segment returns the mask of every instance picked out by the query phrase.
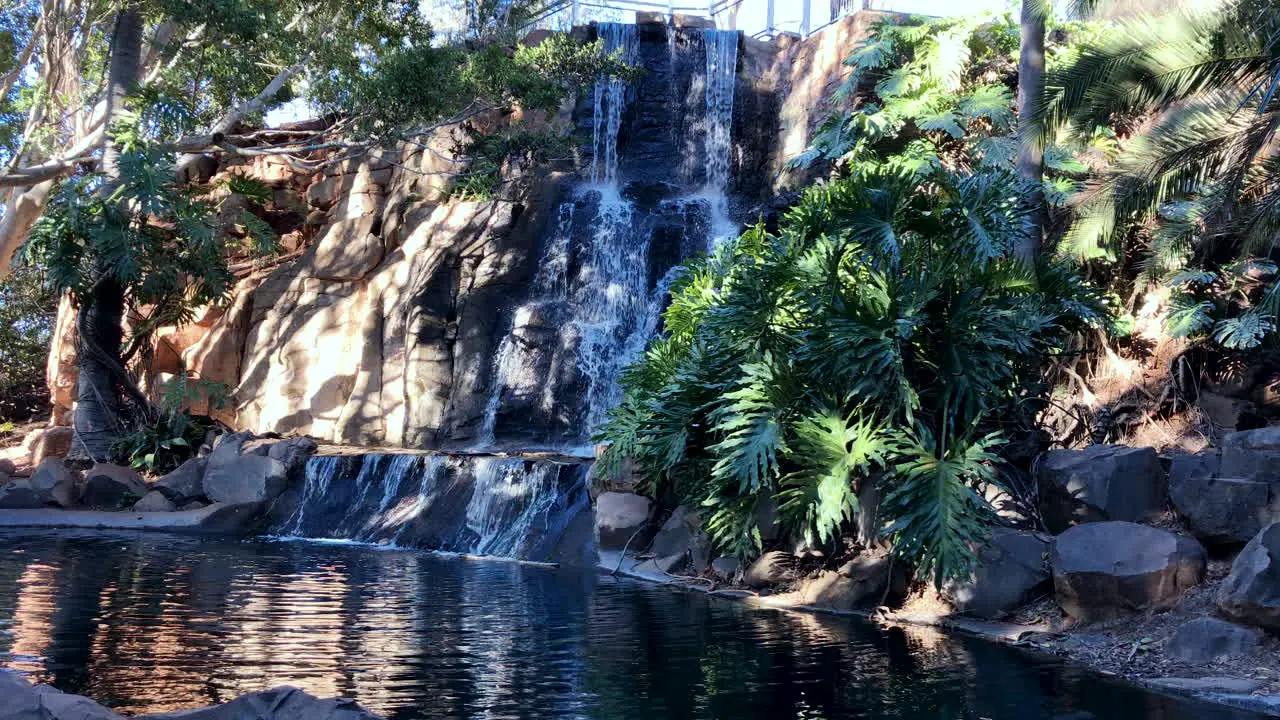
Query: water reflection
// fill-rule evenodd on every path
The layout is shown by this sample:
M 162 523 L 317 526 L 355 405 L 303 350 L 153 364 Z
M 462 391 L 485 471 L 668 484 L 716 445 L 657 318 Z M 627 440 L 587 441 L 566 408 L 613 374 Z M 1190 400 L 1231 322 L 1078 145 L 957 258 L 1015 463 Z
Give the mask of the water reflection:
M 294 684 L 320 696 L 346 695 L 391 718 L 835 718 L 1035 720 L 1070 716 L 1140 720 L 1236 720 L 1256 716 L 1176 701 L 1037 662 L 1007 649 L 923 631 L 885 631 L 842 619 L 775 612 L 586 573 L 363 547 L 265 542 L 236 543 L 149 535 L 106 534 L 0 533 L 0 662 L 65 690 L 87 694 L 126 713 L 162 712 L 224 701 L 238 694 L 281 684 Z

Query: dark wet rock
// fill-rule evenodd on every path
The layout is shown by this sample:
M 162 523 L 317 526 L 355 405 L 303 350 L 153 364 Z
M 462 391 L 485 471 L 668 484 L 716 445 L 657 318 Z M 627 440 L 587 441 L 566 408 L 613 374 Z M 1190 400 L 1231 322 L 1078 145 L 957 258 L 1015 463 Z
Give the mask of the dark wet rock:
M 156 481 L 152 487 L 176 504 L 183 505 L 196 500 L 204 496 L 203 479 L 208 462 L 207 458 L 196 457 L 186 461 L 175 470 Z
M 1231 433 L 1225 436 L 1221 441 L 1222 450 L 1220 474 L 1223 477 L 1235 478 L 1273 483 L 1280 483 L 1280 426 Z
M 1220 476 L 1221 456 L 1218 451 L 1207 451 L 1202 453 L 1177 455 L 1172 458 L 1169 476 L 1169 496 L 1178 513 L 1195 536 L 1210 545 L 1229 545 L 1245 543 L 1278 516 L 1271 504 L 1273 492 L 1269 483 L 1257 480 Z
M 52 501 L 62 507 L 67 508 L 75 505 L 79 494 L 76 473 L 69 469 L 61 459 L 50 457 L 43 459 L 33 472 L 29 481 L 31 488 L 47 494 Z
M 749 565 L 744 573 L 743 581 L 749 586 L 758 589 L 790 583 L 796 579 L 795 566 L 795 558 L 788 553 L 781 551 L 771 551 L 764 554 Z
M 1110 619 L 1124 612 L 1171 607 L 1185 590 L 1203 581 L 1207 560 L 1204 548 L 1194 539 L 1151 527 L 1125 522 L 1098 522 L 1076 526 L 1056 537 L 1050 556 L 1057 601 L 1069 615 L 1084 621 Z
M 132 510 L 136 512 L 171 512 L 176 510 L 175 504 L 162 493 L 157 490 L 153 490 L 149 492 L 140 500 L 133 505 Z
M 378 716 L 365 710 L 352 700 L 340 699 L 320 699 L 294 687 L 285 686 L 246 695 L 218 706 L 204 709 L 157 715 L 144 716 L 139 720 L 380 720 Z
M 1041 494 L 1041 510 L 1049 529 L 1059 532 L 1074 523 L 1113 520 L 1137 522 L 1153 518 L 1164 511 L 1166 486 L 1164 470 L 1154 449 L 1119 445 L 1094 445 L 1082 450 L 1055 450 L 1044 454 L 1037 471 Z
M 596 537 L 600 548 L 604 550 L 622 550 L 630 542 L 630 548 L 634 550 L 644 547 L 644 531 L 648 524 L 652 502 L 647 498 L 631 493 L 605 492 L 597 498 L 595 507 L 596 521 Z
M 1178 627 L 1166 642 L 1165 653 L 1171 657 L 1191 664 L 1207 664 L 1217 660 L 1235 658 L 1252 652 L 1259 644 L 1259 636 L 1256 631 L 1215 618 L 1206 617 L 1189 621 Z
M 968 581 L 949 584 L 944 592 L 957 611 L 988 619 L 997 619 L 1028 600 L 1033 593 L 1047 584 L 1051 577 L 1046 558 L 1050 543 L 1048 538 L 1032 533 L 1006 528 L 994 528 L 987 542 L 978 549 L 978 567 Z
M 370 713 L 351 700 L 318 698 L 293 687 L 285 686 L 246 695 L 216 707 L 142 716 L 136 720 L 379 720 L 379 716 Z M 85 697 L 62 692 L 47 685 L 30 685 L 20 675 L 0 668 L 0 720 L 125 720 L 121 716 Z
M 29 480 L 11 480 L 0 489 L 0 509 L 31 509 L 42 508 L 56 504 L 49 493 L 32 487 Z
M 741 572 L 742 568 L 741 563 L 738 559 L 731 557 L 718 557 L 712 561 L 710 568 L 712 575 L 722 582 L 733 582 Z
M 655 556 L 655 564 L 666 573 L 687 573 L 698 574 L 707 568 L 711 560 L 711 541 L 703 529 L 699 515 L 689 506 L 683 505 L 676 508 L 655 536 L 650 546 L 650 550 Z
M 0 668 L 0 720 L 124 720 L 123 717 L 84 697 L 64 693 L 47 685 L 31 685 L 19 675 L 6 669 Z
M 1235 621 L 1275 631 L 1280 629 L 1280 523 L 1273 523 L 1260 531 L 1235 558 L 1228 576 L 1219 589 L 1217 599 L 1218 609 L 1225 616 Z
M 112 509 L 117 509 L 130 506 L 147 494 L 148 490 L 140 475 L 132 468 L 106 463 L 95 463 L 86 474 L 79 502 L 90 507 Z
M 214 502 L 233 503 L 248 503 L 269 501 L 281 494 L 289 486 L 285 465 L 277 459 L 259 455 L 232 455 L 219 448 L 210 455 L 203 482 L 204 495 Z

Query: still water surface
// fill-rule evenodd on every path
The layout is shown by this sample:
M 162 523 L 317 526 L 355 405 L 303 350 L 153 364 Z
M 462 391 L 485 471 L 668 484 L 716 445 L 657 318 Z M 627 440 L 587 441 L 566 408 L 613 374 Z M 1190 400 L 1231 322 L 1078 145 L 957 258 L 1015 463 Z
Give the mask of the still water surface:
M 295 542 L 205 540 L 161 535 L 0 531 L 0 663 L 69 692 L 83 693 L 124 713 L 162 712 L 225 701 L 241 693 L 290 683 L 322 696 L 345 695 L 390 718 L 780 718 L 989 719 L 1243 720 L 1254 715 L 1153 695 L 987 643 L 925 631 L 887 632 L 858 621 L 750 608 L 736 602 L 591 573 L 406 551 Z

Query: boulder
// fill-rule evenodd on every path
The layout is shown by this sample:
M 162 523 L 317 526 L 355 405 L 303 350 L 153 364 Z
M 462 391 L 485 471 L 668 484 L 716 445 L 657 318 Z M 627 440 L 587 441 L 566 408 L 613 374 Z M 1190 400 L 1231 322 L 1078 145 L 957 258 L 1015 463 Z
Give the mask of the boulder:
M 733 582 L 738 576 L 741 571 L 741 564 L 738 559 L 731 557 L 718 557 L 711 562 L 710 569 L 712 575 L 717 579 L 723 582 Z
M 1280 427 L 1267 427 L 1258 429 L 1231 433 L 1223 437 L 1221 444 L 1222 450 L 1220 476 L 1272 483 L 1280 483 Z
M 125 720 L 121 716 L 85 697 L 64 693 L 47 685 L 31 685 L 14 672 L 0 668 L 0 720 Z
M 161 492 L 157 490 L 153 490 L 149 492 L 140 500 L 133 505 L 132 510 L 136 512 L 171 512 L 176 509 L 175 504 L 170 500 Z
M 647 526 L 651 509 L 650 499 L 632 493 L 604 492 L 596 499 L 596 535 L 598 546 L 604 550 L 623 550 L 629 541 L 632 551 L 644 547 L 643 531 Z
M 1189 621 L 1179 626 L 1165 643 L 1165 654 L 1181 661 L 1194 664 L 1207 664 L 1218 660 L 1234 658 L 1249 654 L 1259 645 L 1259 635 L 1256 631 L 1215 618 L 1205 617 Z
M 185 711 L 169 714 L 142 716 L 139 720 L 379 720 L 379 716 L 370 713 L 351 700 L 334 698 L 330 699 L 320 699 L 294 687 L 284 686 L 245 695 L 218 706 L 192 711 Z
M 1276 517 L 1270 505 L 1271 489 L 1269 483 L 1248 479 L 1218 477 L 1221 463 L 1220 454 L 1214 450 L 1193 454 L 1180 454 L 1173 457 L 1168 482 L 1170 498 L 1179 516 L 1185 520 L 1190 532 L 1209 545 L 1228 545 L 1245 543 Z
M 1037 469 L 1043 515 L 1048 528 L 1058 533 L 1073 523 L 1114 520 L 1136 522 L 1156 517 L 1164 511 L 1166 491 L 1165 473 L 1158 456 L 1153 448 L 1099 444 L 1080 450 L 1053 450 L 1044 455 Z
M 666 573 L 700 573 L 707 568 L 711 560 L 711 541 L 703 529 L 698 514 L 689 506 L 683 505 L 676 508 L 655 536 L 649 550 L 655 555 L 655 564 Z
M 0 483 L 2 483 L 3 479 L 11 477 L 16 473 L 17 468 L 16 464 L 12 459 L 6 458 L 0 458 Z
M 1125 612 L 1172 607 L 1185 590 L 1201 582 L 1207 569 L 1205 549 L 1194 539 L 1151 527 L 1127 522 L 1112 521 L 1083 524 L 1072 528 L 1055 538 L 1050 558 L 1057 601 L 1069 615 L 1084 621 L 1109 619 Z
M 185 462 L 172 472 L 157 480 L 152 487 L 174 503 L 181 505 L 189 503 L 204 496 L 203 483 L 204 474 L 208 463 L 207 458 L 192 458 Z
M 1050 542 L 1048 538 L 1032 533 L 1006 528 L 994 528 L 986 543 L 977 549 L 978 565 L 969 580 L 949 584 L 943 591 L 957 611 L 988 619 L 997 619 L 1027 601 L 1035 591 L 1050 580 L 1051 576 L 1046 560 Z
M 743 580 L 748 586 L 759 589 L 793 582 L 796 578 L 794 557 L 788 553 L 781 551 L 772 551 L 764 554 L 748 566 L 744 574 Z
M 73 507 L 76 503 L 79 495 L 76 474 L 68 468 L 60 458 L 48 457 L 41 462 L 33 472 L 30 478 L 30 486 L 39 491 L 46 493 L 53 502 L 65 508 Z
M 27 451 L 31 465 L 35 466 L 48 457 L 65 458 L 70 452 L 75 437 L 73 428 L 62 426 L 53 426 L 33 431 L 24 439 L 23 446 Z
M 1219 589 L 1216 600 L 1220 614 L 1235 621 L 1275 631 L 1280 630 L 1280 523 L 1274 523 L 1262 529 L 1235 558 L 1228 576 Z
M 267 449 L 267 456 L 278 460 L 285 465 L 288 476 L 292 479 L 300 480 L 304 477 L 306 464 L 311 456 L 316 452 L 318 445 L 311 437 L 300 437 L 286 440 L 277 441 L 269 445 Z
M 815 578 L 804 583 L 801 592 L 804 603 L 821 608 L 847 612 L 858 608 L 878 605 L 885 595 L 891 572 L 891 564 L 887 555 L 874 555 L 864 554 L 846 563 L 836 572 L 824 571 Z
M 232 455 L 218 448 L 210 456 L 203 482 L 204 494 L 215 503 L 257 503 L 272 500 L 283 492 L 289 485 L 285 465 L 277 459 L 258 455 Z
M 139 474 L 131 468 L 108 463 L 95 463 L 86 474 L 80 498 L 81 503 L 90 507 L 107 508 L 122 508 L 131 505 L 148 493 L 148 489 Z
M 28 478 L 23 480 L 9 480 L 0 490 L 0 509 L 28 509 L 43 508 L 56 504 L 49 492 L 32 487 Z

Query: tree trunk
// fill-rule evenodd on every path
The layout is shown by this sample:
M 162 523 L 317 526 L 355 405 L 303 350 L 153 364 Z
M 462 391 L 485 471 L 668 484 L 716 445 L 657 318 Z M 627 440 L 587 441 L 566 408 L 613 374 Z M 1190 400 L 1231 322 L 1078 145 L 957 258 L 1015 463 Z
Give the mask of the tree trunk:
M 74 424 L 84 451 L 94 460 L 109 460 L 112 444 L 124 426 L 121 414 L 120 385 L 113 368 L 119 368 L 123 335 L 122 324 L 125 302 L 125 290 L 112 269 L 101 265 L 97 269 L 98 279 L 88 297 L 81 298 L 79 325 L 80 335 L 79 372 Z M 126 96 L 136 88 L 140 79 L 143 30 L 143 18 L 136 8 L 127 6 L 118 13 L 110 47 L 105 122 L 109 138 L 103 154 L 104 194 L 110 194 L 120 181 L 119 148 L 110 136 L 111 126 L 122 109 Z
M 1043 148 L 1028 136 L 1036 105 L 1043 96 L 1045 65 L 1045 45 L 1047 0 L 1023 0 L 1021 7 L 1021 38 L 1018 77 L 1018 117 L 1021 139 L 1016 168 L 1019 176 L 1033 188 L 1028 202 L 1033 205 L 1031 230 L 1015 250 L 1015 255 L 1024 263 L 1033 264 L 1042 246 L 1046 212 L 1041 184 L 1043 177 Z

